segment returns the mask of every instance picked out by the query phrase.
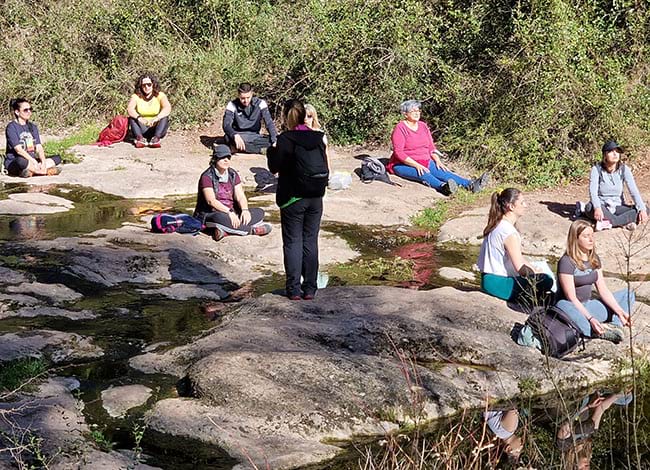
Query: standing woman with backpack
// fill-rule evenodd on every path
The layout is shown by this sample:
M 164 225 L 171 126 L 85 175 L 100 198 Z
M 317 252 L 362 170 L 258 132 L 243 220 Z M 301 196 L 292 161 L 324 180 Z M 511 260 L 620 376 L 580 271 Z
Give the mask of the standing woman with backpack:
M 635 300 L 634 292 L 623 289 L 612 294 L 605 282 L 600 259 L 596 253 L 594 239 L 594 232 L 591 222 L 583 219 L 578 219 L 572 223 L 568 232 L 566 253 L 558 261 L 559 299 L 557 306 L 573 320 L 585 337 L 599 337 L 617 343 L 624 338 L 620 327 L 631 323 L 630 316 Z M 599 295 L 599 299 L 591 299 L 591 292 L 594 285 Z M 616 328 L 606 328 L 603 323 L 611 323 Z
M 6 154 L 4 164 L 7 171 L 10 176 L 28 177 L 42 175 L 58 175 L 61 170 L 58 166 L 61 162 L 60 156 L 56 155 L 46 158 L 40 137 L 38 127 L 30 121 L 33 109 L 29 101 L 24 98 L 16 98 L 9 101 L 13 119 L 7 126 L 5 131 L 6 141 Z
M 283 246 L 284 264 L 286 275 L 286 295 L 290 300 L 313 299 L 317 291 L 318 259 L 318 237 L 323 209 L 322 200 L 328 181 L 329 174 L 327 164 L 325 135 L 321 132 L 312 130 L 305 125 L 306 112 L 303 103 L 298 100 L 289 100 L 284 107 L 283 113 L 284 123 L 287 130 L 278 136 L 277 145 L 269 148 L 267 152 L 268 168 L 273 173 L 279 173 L 276 201 L 280 209 Z
M 516 222 L 525 212 L 527 206 L 524 200 L 522 192 L 515 188 L 508 188 L 492 194 L 490 213 L 489 211 L 488 222 L 483 232 L 483 239 L 478 260 L 478 266 L 481 273 L 481 289 L 485 292 L 498 298 L 531 307 L 547 302 L 553 285 L 553 279 L 546 274 L 536 272 L 532 266 L 523 257 L 521 249 L 521 237 L 515 226 Z

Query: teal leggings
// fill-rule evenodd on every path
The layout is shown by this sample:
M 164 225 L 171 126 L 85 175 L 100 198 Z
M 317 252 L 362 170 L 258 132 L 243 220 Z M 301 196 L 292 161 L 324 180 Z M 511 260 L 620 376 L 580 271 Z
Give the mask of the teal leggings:
M 553 279 L 546 274 L 536 274 L 529 276 L 508 277 L 487 273 L 482 273 L 481 278 L 481 289 L 488 294 L 501 299 L 523 305 L 533 306 L 537 305 L 548 304 L 552 301 L 552 296 L 551 289 L 553 285 Z

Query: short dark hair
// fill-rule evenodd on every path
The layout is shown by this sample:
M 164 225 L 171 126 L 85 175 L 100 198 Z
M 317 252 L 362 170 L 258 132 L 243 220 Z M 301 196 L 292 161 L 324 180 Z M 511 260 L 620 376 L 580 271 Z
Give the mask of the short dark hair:
M 240 83 L 237 90 L 239 94 L 243 93 L 247 93 L 253 91 L 253 88 L 251 84 L 247 82 L 242 82 L 244 83 Z

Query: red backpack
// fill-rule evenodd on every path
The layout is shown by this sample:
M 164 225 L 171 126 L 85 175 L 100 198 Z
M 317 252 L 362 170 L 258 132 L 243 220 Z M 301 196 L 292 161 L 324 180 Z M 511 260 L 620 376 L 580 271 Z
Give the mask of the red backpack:
M 106 128 L 104 128 L 100 133 L 97 142 L 97 146 L 106 146 L 123 141 L 126 136 L 128 129 L 128 118 L 123 115 L 116 115 L 111 121 Z

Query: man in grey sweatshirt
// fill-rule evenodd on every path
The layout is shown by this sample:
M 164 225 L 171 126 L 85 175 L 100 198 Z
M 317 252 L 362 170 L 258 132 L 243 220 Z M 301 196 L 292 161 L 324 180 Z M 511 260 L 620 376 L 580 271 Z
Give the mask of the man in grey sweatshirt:
M 277 131 L 267 105 L 266 101 L 255 96 L 252 86 L 248 83 L 241 83 L 238 88 L 238 97 L 228 103 L 223 119 L 223 127 L 226 142 L 238 152 L 265 154 L 268 147 L 275 144 L 277 140 Z M 269 134 L 260 134 L 262 119 Z

